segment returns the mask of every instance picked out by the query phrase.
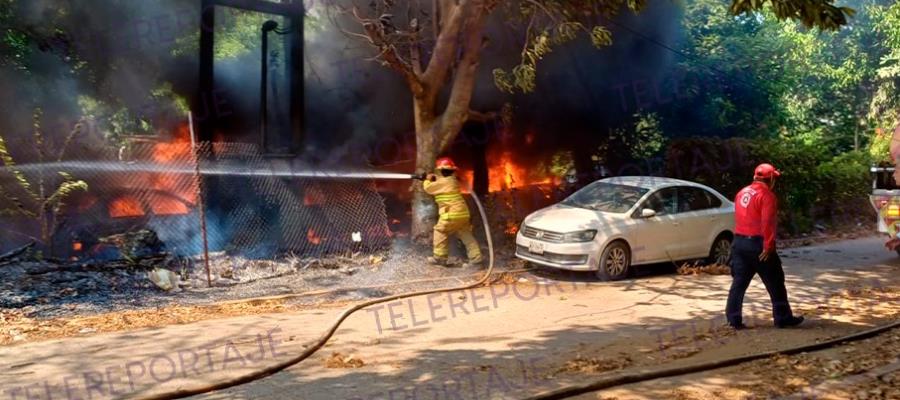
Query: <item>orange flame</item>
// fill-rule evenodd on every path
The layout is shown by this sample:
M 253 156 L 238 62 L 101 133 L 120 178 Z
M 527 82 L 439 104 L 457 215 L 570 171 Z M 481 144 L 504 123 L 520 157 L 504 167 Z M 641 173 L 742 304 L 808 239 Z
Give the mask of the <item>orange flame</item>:
M 72 243 L 72 250 L 78 252 L 78 251 L 82 251 L 83 247 L 83 245 L 81 242 L 77 241 L 76 241 Z
M 309 228 L 307 233 L 307 237 L 308 241 L 314 245 L 319 245 L 322 241 L 322 240 L 316 233 L 314 229 L 310 228 Z
M 158 191 L 174 195 L 185 201 L 163 196 L 154 196 L 149 205 L 152 212 L 157 215 L 183 215 L 190 213 L 189 204 L 197 204 L 197 195 L 196 186 L 199 182 L 194 182 L 194 178 L 183 175 L 160 173 L 151 173 L 146 177 L 152 188 Z M 155 143 L 151 157 L 154 162 L 161 164 L 173 164 L 178 163 L 186 166 L 191 165 L 194 159 L 190 141 L 190 127 L 186 124 L 181 124 L 174 133 L 174 139 L 169 142 Z M 140 214 L 128 213 L 124 216 L 144 215 L 142 211 Z
M 111 202 L 109 206 L 109 213 L 112 218 L 116 218 L 137 217 L 145 215 L 142 207 L 140 203 L 136 198 L 127 195 L 118 198 Z
M 306 190 L 303 201 L 304 205 L 305 206 L 323 205 L 326 201 L 324 193 L 318 188 L 313 187 Z
M 176 200 L 171 198 L 157 198 L 150 205 L 152 212 L 157 215 L 179 215 L 188 214 L 190 211 L 185 203 Z
M 551 177 L 539 179 L 534 179 L 530 170 L 525 167 L 516 164 L 513 160 L 509 152 L 505 152 L 498 158 L 497 162 L 489 167 L 489 192 L 495 192 L 524 187 L 532 185 L 543 184 L 553 184 L 555 180 Z
M 183 123 L 177 130 L 174 140 L 170 142 L 157 143 L 154 147 L 153 161 L 163 163 L 170 163 L 177 160 L 188 160 L 192 156 L 191 152 L 189 126 Z
M 505 152 L 498 158 L 488 157 L 491 163 L 488 167 L 489 192 L 499 192 L 536 185 L 559 185 L 559 179 L 552 176 L 548 176 L 541 178 L 535 177 L 535 173 L 528 168 L 514 162 L 509 152 Z M 470 170 L 460 171 L 460 180 L 466 184 L 462 184 L 462 191 L 468 194 L 468 186 L 474 183 L 474 171 Z

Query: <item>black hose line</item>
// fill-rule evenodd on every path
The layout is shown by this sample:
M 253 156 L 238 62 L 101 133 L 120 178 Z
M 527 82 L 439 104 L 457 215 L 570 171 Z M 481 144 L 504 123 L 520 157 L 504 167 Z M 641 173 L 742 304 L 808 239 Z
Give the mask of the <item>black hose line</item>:
M 495 259 L 492 238 L 487 216 L 481 203 L 473 192 L 472 197 L 481 216 L 487 242 L 489 255 L 489 263 L 484 275 L 476 282 L 463 286 L 448 288 L 427 290 L 384 297 L 372 300 L 355 305 L 342 312 L 328 330 L 315 342 L 306 349 L 302 354 L 274 365 L 228 380 L 202 387 L 190 389 L 180 389 L 170 392 L 162 393 L 139 397 L 140 400 L 162 400 L 179 399 L 225 389 L 256 381 L 284 370 L 305 360 L 314 354 L 326 344 L 345 320 L 353 313 L 369 306 L 400 299 L 438 293 L 464 290 L 477 287 L 487 282 L 493 272 Z
M 900 320 L 892 323 L 861 332 L 814 344 L 738 357 L 708 362 L 686 366 L 619 374 L 603 378 L 584 384 L 565 387 L 526 398 L 526 400 L 549 400 L 564 399 L 574 396 L 623 385 L 663 378 L 683 375 L 722 368 L 779 355 L 790 355 L 820 350 L 836 346 L 845 343 L 857 341 L 869 338 L 890 330 L 900 328 Z
M 162 400 L 179 399 L 225 389 L 253 382 L 282 371 L 305 360 L 314 354 L 326 344 L 345 320 L 355 312 L 372 305 L 400 299 L 445 292 L 465 290 L 477 287 L 487 282 L 493 271 L 495 261 L 493 243 L 486 212 L 475 194 L 472 197 L 481 216 L 489 252 L 489 265 L 484 275 L 474 283 L 458 287 L 428 290 L 389 296 L 372 300 L 355 305 L 342 312 L 326 332 L 300 355 L 274 365 L 225 381 L 194 389 L 181 389 L 169 392 L 140 397 L 139 400 Z M 896 328 L 900 328 L 900 321 L 861 332 L 819 343 L 786 349 L 680 367 L 613 375 L 590 383 L 565 387 L 526 398 L 526 400 L 541 400 L 564 399 L 577 395 L 628 384 L 668 377 L 683 375 L 731 366 L 778 355 L 788 355 L 819 350 L 850 342 L 866 339 Z

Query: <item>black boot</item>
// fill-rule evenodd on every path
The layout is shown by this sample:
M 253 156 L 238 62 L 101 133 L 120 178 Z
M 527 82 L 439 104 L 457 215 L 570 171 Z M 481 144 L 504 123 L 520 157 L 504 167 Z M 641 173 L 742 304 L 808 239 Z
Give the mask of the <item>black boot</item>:
M 744 330 L 749 328 L 744 324 L 742 323 L 736 323 L 738 324 L 729 324 L 729 326 L 735 330 Z
M 784 321 L 775 323 L 775 326 L 780 329 L 786 328 L 795 327 L 801 324 L 804 320 L 804 316 L 794 316 Z

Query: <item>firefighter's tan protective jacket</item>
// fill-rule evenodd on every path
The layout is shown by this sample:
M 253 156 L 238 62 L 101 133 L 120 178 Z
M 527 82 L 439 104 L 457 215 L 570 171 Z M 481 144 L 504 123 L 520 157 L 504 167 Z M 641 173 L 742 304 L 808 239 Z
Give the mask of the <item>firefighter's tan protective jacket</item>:
M 464 220 L 468 220 L 470 216 L 469 210 L 465 200 L 461 193 L 459 181 L 454 176 L 448 177 L 438 176 L 436 181 L 432 182 L 426 179 L 423 183 L 424 191 L 433 196 L 438 207 L 439 213 L 439 221 Z

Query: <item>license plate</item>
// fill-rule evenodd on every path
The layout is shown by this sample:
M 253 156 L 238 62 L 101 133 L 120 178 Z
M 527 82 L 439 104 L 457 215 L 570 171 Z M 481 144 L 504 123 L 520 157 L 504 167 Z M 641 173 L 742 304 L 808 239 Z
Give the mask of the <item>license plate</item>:
M 535 254 L 543 254 L 544 252 L 544 247 L 543 243 L 535 241 L 532 241 L 529 245 L 529 252 Z

